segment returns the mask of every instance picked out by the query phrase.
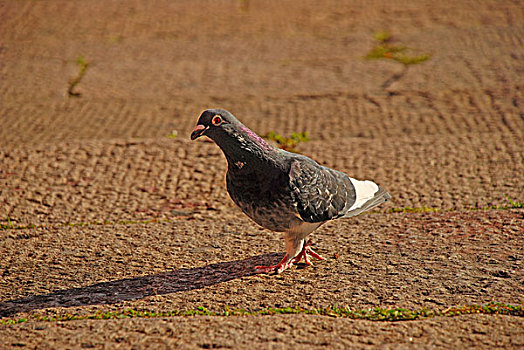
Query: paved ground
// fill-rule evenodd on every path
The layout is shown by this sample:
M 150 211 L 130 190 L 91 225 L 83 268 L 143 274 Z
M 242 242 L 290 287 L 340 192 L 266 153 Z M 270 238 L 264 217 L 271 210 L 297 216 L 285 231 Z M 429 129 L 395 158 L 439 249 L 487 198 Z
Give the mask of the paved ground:
M 453 306 L 497 302 L 519 305 L 524 301 L 524 212 L 511 203 L 524 202 L 524 6 L 518 1 L 257 1 L 50 1 L 0 1 L 0 225 L 0 314 L 4 320 L 69 313 L 78 316 L 130 308 L 153 311 L 241 308 L 251 311 L 282 307 L 321 308 L 334 305 L 364 308 L 446 309 Z M 500 315 L 472 315 L 390 323 L 306 315 L 231 317 L 210 316 L 40 322 L 35 320 L 15 325 L 0 325 L 1 348 L 155 347 L 206 348 L 518 348 L 524 346 L 523 318 Z M 310 141 L 297 146 L 300 152 L 358 178 L 371 178 L 392 193 L 393 199 L 372 213 L 323 225 L 313 236 L 316 248 L 328 258 L 312 267 L 293 269 L 278 276 L 254 275 L 253 265 L 278 261 L 284 248 L 280 236 L 255 226 L 233 205 L 224 188 L 225 159 L 213 143 L 187 140 L 202 108 L 225 107 L 259 134 L 309 131 Z M 367 60 L 363 58 L 377 43 L 372 34 L 382 31 L 392 33 L 391 45 L 410 47 L 409 55 L 430 54 L 429 61 L 405 67 L 394 60 Z

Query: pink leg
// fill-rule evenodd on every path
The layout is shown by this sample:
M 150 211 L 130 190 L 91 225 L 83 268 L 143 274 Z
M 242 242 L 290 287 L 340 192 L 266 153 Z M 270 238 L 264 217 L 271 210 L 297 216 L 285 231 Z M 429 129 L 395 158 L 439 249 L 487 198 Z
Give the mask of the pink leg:
M 301 252 L 293 259 L 293 263 L 295 264 L 299 262 L 302 258 L 303 256 L 306 265 L 311 266 L 312 264 L 308 255 L 309 254 L 317 259 L 322 260 L 326 259 L 314 251 L 313 250 L 310 246 L 311 244 L 311 240 L 309 240 L 303 247 Z
M 303 247 L 300 253 L 292 259 L 289 258 L 287 253 L 284 257 L 277 265 L 267 266 L 256 266 L 255 268 L 257 272 L 264 273 L 269 273 L 274 272 L 277 274 L 279 274 L 285 270 L 298 263 L 303 257 L 306 265 L 311 266 L 312 264 L 308 255 L 309 254 L 319 260 L 324 260 L 324 258 L 310 248 L 311 241 L 308 241 Z

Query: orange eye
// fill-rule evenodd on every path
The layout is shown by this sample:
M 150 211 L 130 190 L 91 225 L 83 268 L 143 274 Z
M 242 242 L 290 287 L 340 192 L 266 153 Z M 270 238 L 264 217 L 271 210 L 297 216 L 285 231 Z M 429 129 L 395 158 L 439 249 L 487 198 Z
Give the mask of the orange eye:
M 222 123 L 222 119 L 219 115 L 215 115 L 212 120 L 212 124 L 216 126 L 218 126 Z

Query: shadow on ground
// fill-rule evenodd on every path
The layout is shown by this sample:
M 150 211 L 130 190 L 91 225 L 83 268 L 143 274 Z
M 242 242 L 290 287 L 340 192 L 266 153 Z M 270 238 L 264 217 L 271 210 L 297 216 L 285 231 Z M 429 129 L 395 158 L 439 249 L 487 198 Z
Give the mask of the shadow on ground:
M 10 300 L 0 303 L 0 317 L 8 317 L 21 312 L 29 312 L 33 310 L 57 307 L 65 307 L 112 304 L 124 301 L 139 299 L 154 295 L 161 295 L 199 289 L 235 279 L 255 275 L 254 266 L 270 264 L 281 257 L 282 253 L 270 253 L 245 259 L 218 263 L 196 268 L 184 268 L 163 273 L 94 284 L 90 286 L 58 290 L 48 294 L 34 295 L 23 298 Z

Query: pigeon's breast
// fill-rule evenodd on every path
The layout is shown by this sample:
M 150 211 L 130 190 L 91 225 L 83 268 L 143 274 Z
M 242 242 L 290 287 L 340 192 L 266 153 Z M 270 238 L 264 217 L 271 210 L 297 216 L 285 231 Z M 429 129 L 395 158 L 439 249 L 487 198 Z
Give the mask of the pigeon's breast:
M 226 177 L 227 189 L 231 198 L 244 213 L 261 226 L 270 230 L 280 232 L 289 230 L 294 227 L 303 222 L 297 215 L 296 207 L 294 207 L 290 193 L 288 177 L 282 173 L 262 173 L 258 172 L 238 174 L 233 174 L 229 172 Z

